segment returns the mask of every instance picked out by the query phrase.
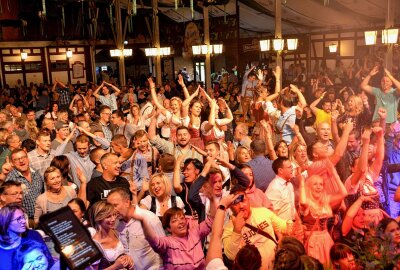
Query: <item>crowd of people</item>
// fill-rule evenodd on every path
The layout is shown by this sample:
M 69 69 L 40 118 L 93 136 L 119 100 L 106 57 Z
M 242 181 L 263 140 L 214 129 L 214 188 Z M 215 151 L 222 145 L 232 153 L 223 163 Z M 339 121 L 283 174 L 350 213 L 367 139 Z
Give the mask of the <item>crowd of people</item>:
M 53 85 L 7 86 L 1 92 L 0 131 L 0 269 L 59 269 L 59 258 L 51 240 L 41 231 L 40 216 L 68 206 L 87 229 L 103 256 L 90 269 L 207 269 L 211 270 L 234 269 L 399 269 L 400 229 L 398 222 L 400 211 L 400 124 L 398 120 L 398 105 L 400 97 L 400 82 L 379 63 L 371 63 L 366 58 L 360 67 L 351 66 L 346 69 L 339 61 L 335 70 L 321 69 L 308 77 L 301 63 L 283 71 L 278 67 L 249 65 L 240 79 L 236 67 L 207 89 L 179 74 L 176 80 L 156 85 L 150 75 L 146 81 L 131 82 L 120 88 L 114 79 L 97 83 L 66 85 L 56 79 Z

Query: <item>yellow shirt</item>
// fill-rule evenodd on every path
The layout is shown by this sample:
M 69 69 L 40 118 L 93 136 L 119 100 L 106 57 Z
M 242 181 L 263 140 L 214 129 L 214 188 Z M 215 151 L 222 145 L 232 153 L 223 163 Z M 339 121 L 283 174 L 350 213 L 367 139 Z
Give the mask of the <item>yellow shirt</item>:
M 225 254 L 230 260 L 234 260 L 239 250 L 247 244 L 255 245 L 258 249 L 261 255 L 262 261 L 262 265 L 261 269 L 273 269 L 273 263 L 275 255 L 275 250 L 276 244 L 271 240 L 262 235 L 257 233 L 246 227 L 243 227 L 240 234 L 233 232 L 233 224 L 231 219 L 225 226 L 222 238 Z M 251 208 L 251 215 L 245 222 L 266 232 L 276 239 L 275 232 L 279 232 L 284 233 L 286 230 L 286 222 L 267 208 Z

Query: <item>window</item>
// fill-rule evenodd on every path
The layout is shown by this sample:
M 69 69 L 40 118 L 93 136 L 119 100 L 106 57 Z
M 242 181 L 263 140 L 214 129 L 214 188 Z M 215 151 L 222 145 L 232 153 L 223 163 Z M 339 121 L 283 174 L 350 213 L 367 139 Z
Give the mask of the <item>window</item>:
M 22 69 L 22 65 L 20 64 L 5 64 L 4 67 L 6 72 L 19 71 L 23 70 Z
M 66 70 L 68 69 L 67 62 L 65 61 L 58 61 L 56 62 L 52 62 L 51 64 L 51 68 L 53 71 L 56 70 Z
M 40 63 L 25 63 L 25 70 L 28 71 L 42 71 L 42 64 Z

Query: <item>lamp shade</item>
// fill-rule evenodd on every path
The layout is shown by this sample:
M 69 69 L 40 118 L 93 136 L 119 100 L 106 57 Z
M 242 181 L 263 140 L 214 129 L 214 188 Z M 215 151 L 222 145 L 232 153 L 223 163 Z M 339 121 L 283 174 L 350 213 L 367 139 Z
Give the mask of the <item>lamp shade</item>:
M 365 44 L 368 45 L 375 45 L 376 43 L 377 35 L 377 31 L 366 31 L 364 32 L 365 40 Z
M 199 45 L 193 45 L 192 48 L 193 55 L 200 55 L 201 53 L 201 46 Z
M 72 58 L 73 52 L 71 50 L 67 50 L 66 55 L 67 58 Z
M 392 44 L 397 43 L 398 35 L 398 33 L 399 29 L 394 29 L 394 28 L 392 29 L 386 29 L 382 30 L 382 43 L 385 44 Z
M 110 53 L 111 57 L 120 57 L 122 55 L 122 51 L 118 49 L 114 49 L 110 50 Z
M 332 53 L 336 53 L 337 51 L 337 46 L 339 45 L 335 44 L 331 44 L 330 46 L 329 44 L 329 52 Z
M 216 44 L 214 45 L 213 46 L 214 54 L 221 54 L 223 49 L 223 45 L 221 44 Z
M 212 53 L 212 47 L 208 45 L 201 45 L 201 54 L 204 54 L 205 55 L 209 53 Z
M 263 51 L 269 51 L 270 49 L 270 40 L 260 40 L 260 50 Z
M 284 47 L 284 40 L 282 39 L 273 39 L 273 47 L 275 51 L 282 51 Z
M 167 56 L 171 54 L 171 50 L 170 47 L 161 47 L 160 50 L 160 55 L 163 56 Z
M 296 50 L 298 45 L 298 39 L 294 38 L 296 39 L 287 39 L 287 46 L 288 50 Z
M 24 52 L 21 52 L 21 60 L 26 60 L 28 56 L 28 53 Z
M 132 56 L 132 49 L 123 49 L 123 55 L 126 56 Z

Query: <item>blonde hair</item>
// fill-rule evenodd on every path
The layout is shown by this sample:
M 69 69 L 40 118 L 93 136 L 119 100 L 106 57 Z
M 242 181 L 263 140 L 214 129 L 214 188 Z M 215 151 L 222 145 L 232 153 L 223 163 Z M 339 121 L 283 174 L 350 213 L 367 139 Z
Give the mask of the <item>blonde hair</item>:
M 161 181 L 165 186 L 165 194 L 167 197 L 171 197 L 172 189 L 171 181 L 168 178 L 165 174 L 161 173 L 155 173 L 157 174 L 153 174 L 149 182 L 149 192 L 152 197 L 156 197 L 152 190 L 151 186 L 152 182 L 159 178 Z
M 315 180 L 320 179 L 323 181 L 324 187 L 325 189 L 325 184 L 324 179 L 323 179 L 318 175 L 311 175 L 305 182 L 305 187 L 307 199 L 307 202 L 309 206 L 310 212 L 311 213 L 313 217 L 329 217 L 333 215 L 331 206 L 330 205 L 329 201 L 329 197 L 325 190 L 324 188 L 324 190 L 320 201 L 316 201 L 313 197 L 312 192 L 312 185 L 314 181 Z
M 35 140 L 36 140 L 37 136 L 37 134 L 39 131 L 38 127 L 37 129 L 37 124 L 35 120 L 27 120 L 25 123 L 25 128 L 29 134 L 30 139 Z
M 362 113 L 364 108 L 362 99 L 358 96 L 354 95 L 352 95 L 348 98 L 347 103 L 351 100 L 353 100 L 355 107 L 355 112 L 357 116 L 361 114 Z
M 249 156 L 250 154 L 250 152 L 248 148 L 244 146 L 240 145 L 239 145 L 236 150 L 235 153 L 234 159 L 236 164 L 237 164 L 241 163 L 238 160 L 239 152 L 243 150 L 245 150 L 249 152 Z
M 55 172 L 57 172 L 62 176 L 61 172 L 58 168 L 54 166 L 51 166 L 47 168 L 44 173 L 44 182 L 47 183 L 48 176 L 52 173 Z
M 289 148 L 289 157 L 290 161 L 291 161 L 299 165 L 295 158 L 295 153 L 297 149 L 301 146 L 305 147 L 307 160 L 305 165 L 308 165 L 309 163 L 309 159 L 307 153 L 307 146 L 304 144 L 298 141 L 291 144 L 291 146 Z
M 90 208 L 88 214 L 90 223 L 96 230 L 97 231 L 101 231 L 101 229 L 100 222 L 104 220 L 108 217 L 114 213 L 114 208 L 111 204 L 106 201 L 102 200 L 97 202 L 91 207 Z

